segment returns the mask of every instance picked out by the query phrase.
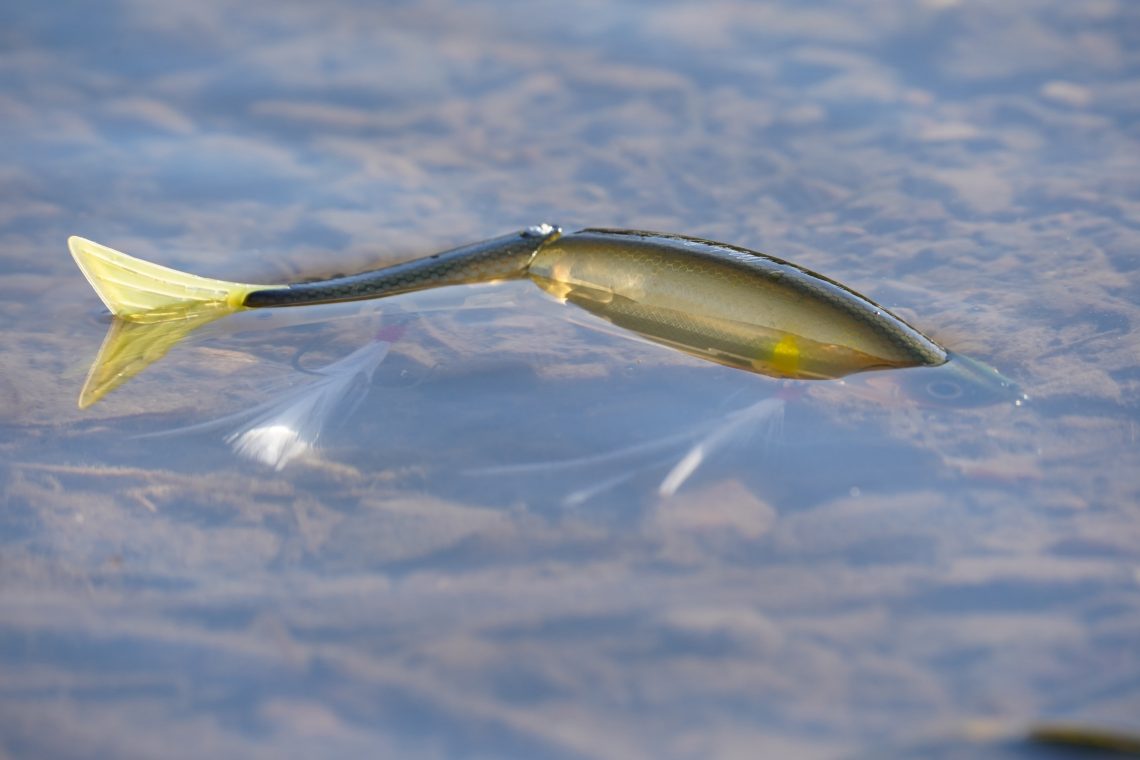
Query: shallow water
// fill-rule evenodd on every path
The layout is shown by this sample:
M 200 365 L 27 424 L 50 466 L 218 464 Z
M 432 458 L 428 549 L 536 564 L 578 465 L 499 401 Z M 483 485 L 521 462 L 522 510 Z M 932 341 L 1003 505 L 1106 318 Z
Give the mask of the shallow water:
M 1019 739 L 1034 722 L 1060 720 L 1140 731 L 1140 339 L 1139 9 L 1128 2 L 580 3 L 438 2 L 279 4 L 7 3 L 0 12 L 0 348 L 6 360 L 0 378 L 0 750 L 18 757 L 664 757 L 1047 757 Z M 915 405 L 907 371 L 788 386 L 627 338 L 521 282 L 424 293 L 369 305 L 316 307 L 267 320 L 250 312 L 207 327 L 97 406 L 80 412 L 75 399 L 109 322 L 65 250 L 71 233 L 202 274 L 258 281 L 345 271 L 433 252 L 539 222 L 679 231 L 763 250 L 820 271 L 891 307 L 954 350 L 992 363 L 1021 384 L 1032 402 L 971 408 Z M 362 351 L 372 379 L 348 385 L 315 453 L 274 466 L 239 458 L 226 441 L 242 424 L 231 416 L 315 381 L 312 371 Z M 659 487 L 696 440 L 767 400 L 776 400 L 667 498 Z M 383 324 L 403 326 L 382 361 L 366 353 Z

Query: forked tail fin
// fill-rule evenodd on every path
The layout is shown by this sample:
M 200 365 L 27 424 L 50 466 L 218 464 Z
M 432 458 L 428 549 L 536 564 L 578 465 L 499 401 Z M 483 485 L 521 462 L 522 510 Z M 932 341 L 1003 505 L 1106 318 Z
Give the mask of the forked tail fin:
M 197 307 L 186 307 L 179 318 L 168 318 L 154 321 L 134 320 L 116 317 L 112 322 L 97 356 L 92 363 L 78 399 L 78 405 L 82 410 L 92 405 L 158 360 L 190 333 L 208 323 L 232 313 L 234 309 L 208 304 L 202 304 Z
M 183 318 L 187 310 L 202 305 L 234 309 L 241 308 L 247 293 L 280 286 L 247 284 L 201 277 L 142 260 L 85 239 L 72 236 L 68 242 L 73 258 L 93 288 L 114 316 L 131 321 L 155 322 Z
M 115 319 L 91 368 L 79 399 L 79 407 L 86 408 L 166 354 L 172 347 L 195 329 L 240 309 L 247 293 L 272 286 L 231 282 L 197 276 L 138 259 L 82 238 L 70 237 L 69 248 L 78 266 Z

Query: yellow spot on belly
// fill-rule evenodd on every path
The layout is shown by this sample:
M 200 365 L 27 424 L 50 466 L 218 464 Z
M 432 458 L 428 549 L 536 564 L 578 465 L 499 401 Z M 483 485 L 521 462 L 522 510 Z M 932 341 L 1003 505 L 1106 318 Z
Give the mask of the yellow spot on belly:
M 785 334 L 776 344 L 773 348 L 770 363 L 777 371 L 790 376 L 798 375 L 800 360 L 800 350 L 793 335 Z

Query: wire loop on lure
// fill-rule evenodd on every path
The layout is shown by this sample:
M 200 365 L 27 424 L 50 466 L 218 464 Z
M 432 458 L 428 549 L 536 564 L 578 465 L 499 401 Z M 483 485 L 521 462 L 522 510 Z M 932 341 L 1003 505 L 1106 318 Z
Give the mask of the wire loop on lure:
M 314 337 L 297 348 L 294 352 L 290 359 L 290 366 L 297 372 L 309 375 L 323 375 L 324 366 L 314 369 L 309 369 L 301 365 L 301 360 L 305 355 L 319 346 L 325 345 L 327 341 L 320 337 Z

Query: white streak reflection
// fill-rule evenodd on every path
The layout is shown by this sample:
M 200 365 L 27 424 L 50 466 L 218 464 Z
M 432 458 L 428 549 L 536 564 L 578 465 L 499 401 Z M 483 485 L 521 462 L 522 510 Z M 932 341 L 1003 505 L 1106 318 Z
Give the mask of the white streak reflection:
M 318 370 L 319 378 L 300 387 L 294 388 L 242 415 L 252 415 L 252 420 L 225 438 L 239 456 L 266 464 L 279 470 L 313 449 L 329 421 L 337 411 L 347 406 L 353 406 L 363 398 L 375 370 L 387 355 L 392 344 L 387 340 L 377 339 L 358 349 L 347 356 Z
M 769 398 L 674 434 L 597 454 L 567 459 L 471 469 L 465 474 L 477 476 L 544 474 L 627 463 L 622 471 L 607 477 L 601 477 L 572 491 L 561 500 L 564 506 L 578 506 L 648 471 L 672 465 L 656 490 L 661 497 L 672 497 L 706 463 L 716 454 L 732 444 L 741 443 L 760 429 L 768 440 L 777 432 L 782 421 L 786 402 L 780 398 Z M 675 453 L 678 447 L 693 442 L 678 459 Z
M 769 398 L 725 416 L 720 424 L 698 441 L 673 467 L 658 487 L 658 493 L 665 498 L 674 495 L 710 456 L 731 443 L 740 441 L 763 424 L 770 434 L 782 420 L 785 402 L 778 398 Z

